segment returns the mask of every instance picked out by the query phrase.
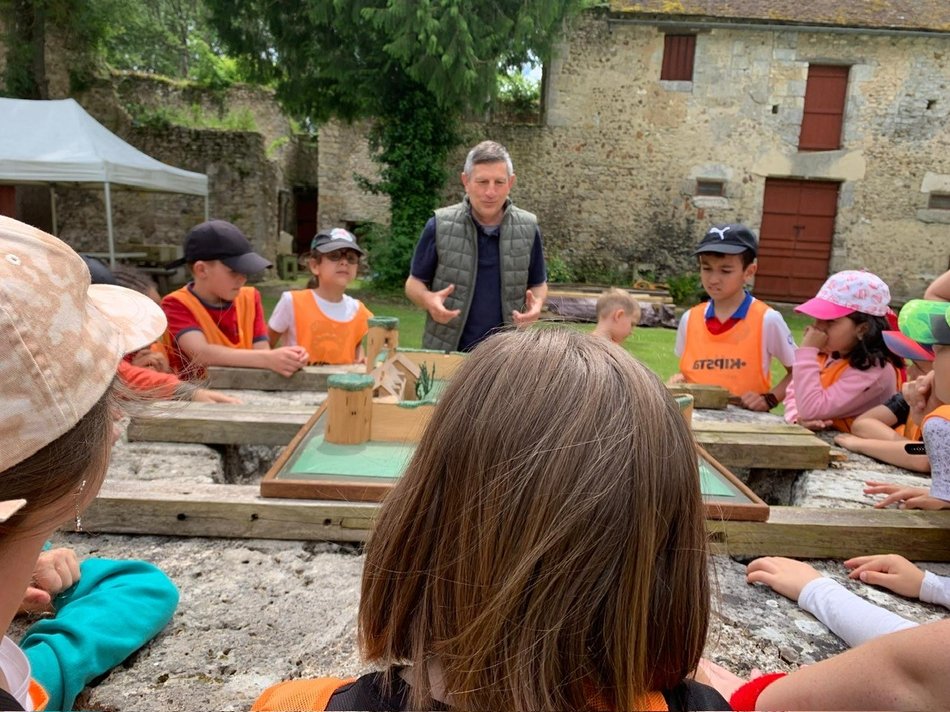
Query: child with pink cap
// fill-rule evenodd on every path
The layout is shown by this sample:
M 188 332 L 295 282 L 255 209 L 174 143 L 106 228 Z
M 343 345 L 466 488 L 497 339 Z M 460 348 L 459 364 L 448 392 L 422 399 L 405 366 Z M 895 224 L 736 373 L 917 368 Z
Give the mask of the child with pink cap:
M 785 416 L 787 421 L 798 423 L 815 430 L 830 428 L 848 432 L 855 417 L 873 407 L 883 403 L 898 390 L 901 359 L 887 350 L 882 333 L 889 328 L 888 320 L 890 294 L 887 285 L 877 276 L 867 271 L 847 270 L 828 277 L 816 296 L 794 309 L 815 318 L 814 324 L 806 327 L 801 346 L 796 349 L 792 380 L 786 396 Z

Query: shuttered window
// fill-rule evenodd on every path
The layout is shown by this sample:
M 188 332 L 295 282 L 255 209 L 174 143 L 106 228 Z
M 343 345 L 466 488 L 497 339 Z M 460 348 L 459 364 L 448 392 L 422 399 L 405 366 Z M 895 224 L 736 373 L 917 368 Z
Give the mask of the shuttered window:
M 664 38 L 664 53 L 660 79 L 674 81 L 692 81 L 695 50 L 696 35 L 678 35 L 666 34 Z
M 845 66 L 821 65 L 809 65 L 802 122 L 799 141 L 799 151 L 832 150 L 840 148 L 849 69 Z

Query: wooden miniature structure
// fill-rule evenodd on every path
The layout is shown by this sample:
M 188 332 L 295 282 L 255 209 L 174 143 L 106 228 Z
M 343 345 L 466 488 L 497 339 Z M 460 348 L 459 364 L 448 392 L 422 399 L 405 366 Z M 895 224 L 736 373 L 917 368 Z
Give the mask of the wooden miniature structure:
M 399 336 L 398 328 L 399 324 L 398 318 L 392 317 L 374 317 L 368 320 L 368 327 L 366 353 L 366 373 L 372 372 L 376 365 L 378 357 L 383 350 L 393 352 L 398 348 Z

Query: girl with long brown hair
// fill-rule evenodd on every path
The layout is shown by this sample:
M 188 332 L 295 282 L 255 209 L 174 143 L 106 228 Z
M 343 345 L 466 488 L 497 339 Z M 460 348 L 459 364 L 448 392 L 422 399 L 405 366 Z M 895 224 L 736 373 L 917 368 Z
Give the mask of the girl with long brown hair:
M 381 670 L 352 681 L 292 681 L 268 689 L 254 709 L 371 709 L 534 710 L 729 709 L 718 693 L 689 679 L 705 643 L 709 610 L 706 545 L 696 453 L 690 431 L 671 397 L 653 374 L 616 345 L 566 329 L 536 328 L 494 336 L 477 348 L 448 386 L 407 470 L 383 505 L 367 550 L 358 622 L 360 651 Z

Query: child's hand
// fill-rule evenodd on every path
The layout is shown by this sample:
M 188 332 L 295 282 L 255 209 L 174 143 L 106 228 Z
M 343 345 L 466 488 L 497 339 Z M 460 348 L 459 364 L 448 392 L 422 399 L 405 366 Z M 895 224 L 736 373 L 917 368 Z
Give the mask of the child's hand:
M 763 395 L 761 394 L 750 391 L 742 395 L 740 399 L 741 406 L 746 409 L 759 412 L 768 412 L 770 409 Z
M 816 348 L 820 351 L 826 344 L 828 337 L 826 332 L 820 330 L 812 325 L 805 327 L 801 344 L 802 347 L 809 347 Z
M 747 567 L 747 583 L 764 583 L 776 592 L 792 600 L 797 602 L 802 590 L 806 584 L 813 580 L 821 577 L 820 573 L 807 563 L 784 557 L 764 557 L 753 560 Z
M 309 359 L 309 355 L 305 348 L 298 346 L 289 346 L 270 350 L 271 362 L 270 369 L 283 376 L 287 377 L 291 376 L 308 363 Z
M 686 383 L 685 377 L 683 373 L 677 372 L 668 379 L 667 383 L 671 385 L 682 384 Z
M 910 418 L 919 425 L 925 415 L 941 404 L 935 397 L 933 388 L 934 372 L 931 372 L 912 381 L 905 383 L 902 389 L 902 393 L 910 408 Z
M 817 419 L 815 420 L 798 420 L 797 424 L 810 430 L 815 431 L 819 431 L 827 429 L 833 425 L 833 420 L 825 420 Z
M 748 681 L 737 676 L 727 669 L 705 658 L 701 658 L 693 676 L 698 682 L 712 687 L 728 701 L 736 690 Z M 752 670 L 751 680 L 762 675 L 756 670 Z
M 924 577 L 924 572 L 905 558 L 894 554 L 885 554 L 856 557 L 845 561 L 844 566 L 852 570 L 849 574 L 850 579 L 858 579 L 865 583 L 884 587 L 900 595 L 909 597 L 918 598 Z
M 896 503 L 900 509 L 910 509 L 935 510 L 950 508 L 950 503 L 930 496 L 928 487 L 908 487 L 895 484 L 867 481 L 864 490 L 864 494 L 883 494 L 887 496 L 874 504 L 874 508 L 884 508 Z
M 860 452 L 861 443 L 865 440 L 851 433 L 841 433 L 841 434 L 834 436 L 834 443 L 839 446 L 854 452 Z
M 239 404 L 243 402 L 239 399 L 220 392 L 209 389 L 200 388 L 195 390 L 191 400 L 194 402 L 216 403 Z
M 19 608 L 20 613 L 37 613 L 50 611 L 52 598 L 73 585 L 80 577 L 79 563 L 74 551 L 67 548 L 58 548 L 42 552 L 39 556 L 35 565 L 31 584 L 27 589 Z

